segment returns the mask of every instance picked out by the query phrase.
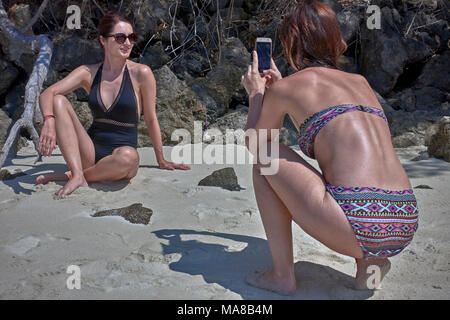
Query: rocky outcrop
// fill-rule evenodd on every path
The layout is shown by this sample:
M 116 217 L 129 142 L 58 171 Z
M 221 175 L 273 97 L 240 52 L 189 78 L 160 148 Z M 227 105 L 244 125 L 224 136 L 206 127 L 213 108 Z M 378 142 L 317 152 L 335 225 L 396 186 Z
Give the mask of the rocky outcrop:
M 428 151 L 429 155 L 431 155 L 435 157 L 444 159 L 445 161 L 450 162 L 450 116 L 440 118 L 439 125 L 437 132 L 431 138 L 430 143 L 428 147 Z
M 395 86 L 399 77 L 403 72 L 405 66 L 425 59 L 432 54 L 430 48 L 424 44 L 409 38 L 404 38 L 401 34 L 397 32 L 394 25 L 392 25 L 392 10 L 384 6 L 381 11 L 381 29 L 369 29 L 362 23 L 361 34 L 362 41 L 361 48 L 361 72 L 367 79 L 373 88 L 382 95 L 389 93 Z
M 0 95 L 6 93 L 8 88 L 12 85 L 15 79 L 19 74 L 19 72 L 17 68 L 15 68 L 13 64 L 0 58 L 0 75 L 1 73 L 0 82 Z
M 225 114 L 233 100 L 241 102 L 246 99 L 244 88 L 241 84 L 241 77 L 250 63 L 250 54 L 239 39 L 235 38 L 228 38 L 221 49 L 221 56 L 219 62 L 205 77 L 200 79 L 192 84 L 192 89 L 198 96 L 204 105 L 207 107 L 209 115 L 215 118 Z
M 178 79 L 168 67 L 165 66 L 153 72 L 157 83 L 156 109 L 158 121 L 160 125 L 163 144 L 175 144 L 171 140 L 171 136 L 174 130 L 182 128 L 188 130 L 193 138 L 194 120 L 204 121 L 206 117 L 206 108 L 191 89 L 187 87 L 186 83 Z M 145 125 L 142 120 L 139 129 L 139 147 L 151 145 Z

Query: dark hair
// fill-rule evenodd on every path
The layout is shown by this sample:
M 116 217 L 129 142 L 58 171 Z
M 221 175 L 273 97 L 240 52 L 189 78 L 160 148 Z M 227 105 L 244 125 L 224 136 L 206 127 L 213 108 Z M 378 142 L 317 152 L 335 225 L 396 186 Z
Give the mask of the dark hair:
M 289 64 L 297 70 L 301 70 L 308 67 L 319 66 L 334 68 L 338 69 L 337 62 L 338 58 L 346 51 L 347 45 L 345 41 L 342 37 L 341 31 L 334 11 L 326 5 L 316 0 L 302 0 L 284 19 L 281 25 L 280 38 L 284 48 L 284 53 Z
M 106 15 L 105 15 L 100 19 L 98 24 L 97 29 L 99 36 L 105 36 L 111 33 L 115 25 L 121 21 L 128 23 L 134 28 L 133 24 L 122 14 L 118 12 L 110 11 L 108 11 Z

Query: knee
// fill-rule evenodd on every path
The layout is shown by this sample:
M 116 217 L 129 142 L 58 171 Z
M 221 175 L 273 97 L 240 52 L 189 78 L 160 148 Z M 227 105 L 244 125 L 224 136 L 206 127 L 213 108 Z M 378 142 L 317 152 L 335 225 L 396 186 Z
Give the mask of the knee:
M 133 169 L 138 166 L 139 160 L 139 156 L 137 152 L 134 148 L 128 147 L 121 147 L 116 153 L 118 159 L 121 164 L 121 166 L 128 171 L 131 169 Z
M 58 95 L 55 95 L 53 99 L 53 109 L 54 113 L 59 113 L 59 112 L 67 110 L 68 103 L 69 104 L 70 104 L 69 100 L 63 95 Z

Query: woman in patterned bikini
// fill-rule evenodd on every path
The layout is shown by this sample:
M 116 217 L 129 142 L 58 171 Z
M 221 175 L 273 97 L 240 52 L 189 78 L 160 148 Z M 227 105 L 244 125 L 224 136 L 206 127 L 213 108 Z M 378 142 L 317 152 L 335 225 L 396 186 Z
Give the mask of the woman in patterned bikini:
M 270 70 L 265 70 L 262 75 L 258 71 L 258 55 L 253 51 L 253 62 L 242 79 L 249 96 L 249 111 L 246 128 L 258 130 L 281 128 L 285 114 L 289 115 L 299 130 L 299 145 L 304 154 L 317 160 L 322 172 L 317 171 L 296 152 L 282 144 L 277 144 L 279 155 L 272 163 L 277 162 L 278 170 L 274 175 L 261 175 L 262 163 L 255 164 L 253 168 L 253 179 L 255 194 L 273 261 L 273 268 L 265 272 L 254 272 L 245 279 L 251 285 L 285 294 L 293 294 L 296 290 L 291 225 L 293 220 L 307 233 L 334 251 L 355 258 L 357 269 L 355 285 L 358 289 L 372 289 L 372 282 L 368 285 L 372 265 L 378 267 L 380 282 L 391 266 L 388 258 L 398 254 L 410 243 L 418 226 L 418 208 L 409 179 L 396 154 L 392 144 L 388 123 L 382 108 L 369 84 L 363 76 L 342 71 L 337 68 L 337 60 L 346 48 L 334 11 L 319 1 L 307 0 L 302 2 L 283 20 L 280 36 L 288 62 L 298 72 L 283 79 L 273 61 Z M 267 146 L 270 155 L 271 138 L 269 130 L 266 140 L 257 142 L 260 147 Z
M 104 49 L 105 61 L 92 65 L 83 65 L 73 70 L 68 76 L 49 87 L 40 96 L 40 105 L 44 118 L 44 123 L 39 142 L 39 148 L 43 156 L 51 156 L 57 140 L 59 147 L 70 170 L 63 174 L 54 173 L 39 176 L 35 182 L 40 183 L 62 180 L 68 182 L 56 194 L 60 196 L 68 195 L 80 186 L 87 186 L 87 182 L 104 181 L 111 181 L 123 179 L 132 179 L 137 173 L 139 165 L 139 156 L 137 150 L 137 126 L 140 114 L 143 112 L 146 125 L 153 144 L 159 168 L 171 170 L 177 169 L 188 170 L 188 166 L 173 163 L 165 160 L 163 156 L 160 129 L 155 110 L 156 84 L 152 71 L 148 66 L 127 60 L 137 37 L 130 21 L 118 13 L 111 12 L 100 19 L 98 29 L 100 35 L 99 40 Z M 89 94 L 89 106 L 94 117 L 93 123 L 87 133 L 78 119 L 69 101 L 64 95 L 78 88 L 84 88 Z

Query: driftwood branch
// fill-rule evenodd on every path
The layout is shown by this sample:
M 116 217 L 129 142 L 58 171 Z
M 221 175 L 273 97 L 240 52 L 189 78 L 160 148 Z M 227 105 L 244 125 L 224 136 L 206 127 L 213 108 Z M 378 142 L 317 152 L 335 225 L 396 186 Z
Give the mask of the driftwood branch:
M 36 48 L 39 48 L 39 52 L 29 79 L 25 88 L 24 111 L 20 119 L 15 122 L 10 131 L 7 139 L 0 153 L 0 168 L 2 168 L 10 149 L 15 141 L 20 129 L 25 128 L 28 132 L 32 139 L 38 154 L 36 162 L 41 160 L 41 154 L 38 149 L 39 136 L 34 126 L 34 118 L 43 119 L 38 107 L 39 103 L 39 96 L 43 86 L 43 83 L 46 78 L 52 54 L 52 49 L 53 45 L 49 38 L 45 35 L 31 36 L 27 36 L 23 34 L 13 26 L 9 20 L 4 8 L 1 0 L 0 3 L 0 29 L 10 41 L 14 42 L 14 47 L 21 47 L 25 51 L 30 49 L 34 52 Z M 19 57 L 12 57 L 18 60 Z

